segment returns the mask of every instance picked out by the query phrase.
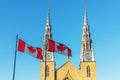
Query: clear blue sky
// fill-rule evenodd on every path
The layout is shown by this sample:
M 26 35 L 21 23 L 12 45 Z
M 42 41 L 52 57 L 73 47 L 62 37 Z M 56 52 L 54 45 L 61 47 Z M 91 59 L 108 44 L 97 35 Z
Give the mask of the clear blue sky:
M 43 43 L 43 37 L 45 29 L 46 18 L 47 14 L 47 7 L 50 2 L 51 5 L 51 20 L 53 39 L 58 42 L 64 43 L 72 49 L 72 55 L 73 55 L 70 59 L 71 62 L 77 67 L 79 67 L 80 59 L 79 60 L 80 53 L 82 29 L 83 24 L 84 6 L 84 0 L 0 0 L 0 80 L 12 80 L 13 66 L 14 56 L 15 44 L 15 40 L 16 34 L 19 34 L 19 37 L 26 41 L 28 43 L 34 46 L 42 47 Z M 120 80 L 119 74 L 120 70 L 120 0 L 86 0 L 87 7 L 88 21 L 90 28 L 91 36 L 93 43 L 94 48 L 95 58 L 97 65 L 97 80 Z M 40 78 L 40 61 L 26 54 L 23 54 L 18 52 L 17 54 L 16 79 L 14 80 L 39 80 Z M 57 68 L 64 64 L 66 60 L 66 58 L 64 55 L 60 55 L 56 53 L 55 54 L 56 66 Z

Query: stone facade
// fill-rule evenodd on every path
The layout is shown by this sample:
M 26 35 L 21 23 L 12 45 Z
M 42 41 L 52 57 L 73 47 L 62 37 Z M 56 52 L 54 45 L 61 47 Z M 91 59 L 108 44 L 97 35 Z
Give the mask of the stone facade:
M 54 61 L 51 61 L 47 62 L 41 62 L 41 66 L 40 70 L 41 74 L 40 76 L 40 80 L 45 80 L 45 73 L 46 75 L 46 80 L 55 80 L 55 62 Z M 48 75 L 47 73 L 47 69 L 45 69 L 46 67 L 44 66 L 48 66 Z
M 80 67 L 80 68 L 75 67 L 70 61 L 67 61 L 65 64 L 60 67 L 61 68 L 55 69 L 54 65 L 55 67 L 55 62 L 46 62 L 46 66 L 50 67 L 49 68 L 49 76 L 46 76 L 46 80 L 96 80 L 96 62 L 81 62 Z M 45 62 L 41 62 L 41 75 L 40 80 L 45 80 L 45 76 L 44 78 L 45 74 Z M 90 69 L 90 76 L 86 76 L 88 75 L 87 71 L 88 73 L 87 69 L 88 65 Z

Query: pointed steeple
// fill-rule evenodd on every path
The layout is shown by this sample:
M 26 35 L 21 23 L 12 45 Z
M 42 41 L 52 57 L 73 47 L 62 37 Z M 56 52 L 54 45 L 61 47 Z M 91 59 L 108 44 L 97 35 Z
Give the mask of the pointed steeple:
M 51 27 L 50 16 L 50 6 L 48 4 L 48 11 L 46 24 L 46 30 L 45 35 L 47 39 L 49 39 L 52 37 L 51 31 Z M 47 37 L 48 37 L 49 38 L 47 38 Z
M 54 60 L 54 56 L 52 52 L 48 52 L 47 49 L 47 44 L 48 46 L 47 40 L 52 38 L 51 28 L 50 15 L 50 6 L 48 4 L 48 10 L 47 17 L 45 30 L 44 37 L 43 50 L 43 54 L 45 55 L 46 53 L 46 61 L 53 61 Z M 45 59 L 45 58 L 44 57 L 44 59 Z
M 81 52 L 81 57 L 80 55 L 81 61 L 94 61 L 94 55 L 93 51 L 92 42 L 90 35 L 89 27 L 87 17 L 86 5 L 84 5 L 84 23 L 82 31 L 83 29 L 82 38 Z
M 50 27 L 50 6 L 48 4 L 48 12 L 47 16 L 46 27 Z
M 87 13 L 86 8 L 86 4 L 84 4 L 84 25 L 87 25 L 88 24 L 87 19 Z

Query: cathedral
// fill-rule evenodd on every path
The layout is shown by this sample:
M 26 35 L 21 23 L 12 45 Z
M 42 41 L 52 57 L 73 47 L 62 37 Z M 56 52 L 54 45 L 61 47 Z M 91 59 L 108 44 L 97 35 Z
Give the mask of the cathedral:
M 87 14 L 86 7 L 84 10 L 84 22 L 82 30 L 82 38 L 81 42 L 80 59 L 81 61 L 79 65 L 80 65 L 79 68 L 75 67 L 69 60 L 64 63 L 61 67 L 57 69 L 55 65 L 56 63 L 54 59 L 54 54 L 52 52 L 48 52 L 47 49 L 47 39 L 52 39 L 51 27 L 50 16 L 50 8 L 48 8 L 48 12 L 46 24 L 44 37 L 43 52 L 45 57 L 43 61 L 41 61 L 40 66 L 41 64 L 40 71 L 40 80 L 96 80 L 96 62 L 94 58 L 94 54 L 93 50 L 92 41 L 90 35 L 89 27 L 88 23 Z

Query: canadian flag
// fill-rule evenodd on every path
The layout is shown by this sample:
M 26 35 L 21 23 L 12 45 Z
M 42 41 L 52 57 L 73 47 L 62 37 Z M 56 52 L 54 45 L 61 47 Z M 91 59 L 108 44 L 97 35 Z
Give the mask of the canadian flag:
M 37 47 L 35 48 L 25 43 L 23 40 L 19 39 L 18 40 L 18 51 L 29 54 L 30 55 L 41 60 L 43 59 L 42 53 L 42 49 Z
M 61 54 L 67 55 L 68 56 L 72 56 L 71 53 L 71 49 L 70 49 L 66 46 L 65 45 L 54 41 L 50 39 L 48 39 L 48 51 L 53 52 L 57 52 Z

